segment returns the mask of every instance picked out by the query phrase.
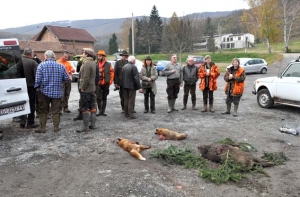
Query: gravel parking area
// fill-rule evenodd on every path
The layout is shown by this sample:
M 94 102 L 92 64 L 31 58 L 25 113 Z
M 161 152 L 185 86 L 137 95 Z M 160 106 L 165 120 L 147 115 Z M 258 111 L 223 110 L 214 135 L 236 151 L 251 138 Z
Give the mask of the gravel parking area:
M 118 93 L 111 85 L 106 112 L 108 116 L 97 117 L 96 130 L 79 134 L 74 131 L 81 125 L 81 121 L 72 121 L 77 114 L 78 100 L 77 84 L 73 82 L 70 100 L 71 113 L 62 115 L 60 125 L 62 129 L 58 134 L 53 132 L 52 120 L 48 120 L 46 134 L 36 134 L 31 130 L 18 128 L 18 124 L 9 120 L 1 122 L 0 127 L 3 131 L 3 138 L 0 142 L 0 191 L 2 197 L 25 196 L 55 196 L 59 197 L 104 196 L 119 196 L 138 197 L 143 196 L 172 197 L 193 196 L 197 197 L 230 196 L 253 197 L 262 196 L 279 197 L 286 196 L 293 197 L 300 196 L 300 159 L 299 137 L 280 133 L 281 119 L 285 118 L 288 125 L 292 127 L 300 126 L 300 108 L 276 105 L 271 109 L 261 109 L 256 102 L 256 96 L 251 93 L 254 80 L 258 78 L 277 75 L 289 61 L 296 58 L 297 54 L 284 55 L 283 61 L 270 66 L 266 75 L 252 74 L 247 75 L 245 92 L 241 100 L 237 117 L 220 114 L 226 109 L 224 89 L 225 83 L 223 79 L 224 73 L 218 78 L 218 90 L 214 92 L 215 106 L 215 113 L 201 113 L 202 101 L 202 92 L 197 88 L 197 111 L 192 111 L 190 96 L 188 103 L 188 110 L 167 114 L 166 77 L 159 77 L 157 81 L 158 91 L 156 98 L 156 114 L 143 114 L 143 95 L 137 92 L 136 105 L 136 120 L 127 120 L 121 112 Z M 158 160 L 150 157 L 151 150 L 167 148 L 170 144 L 182 147 L 189 147 L 198 154 L 197 146 L 212 143 L 225 138 L 229 138 L 241 142 L 246 142 L 251 144 L 259 151 L 254 155 L 261 156 L 263 152 L 284 152 L 289 159 L 285 165 L 277 166 L 266 169 L 270 177 L 260 174 L 247 176 L 242 182 L 217 185 L 206 181 L 198 176 L 198 171 L 185 169 L 181 166 L 165 166 Z M 151 149 L 141 152 L 147 161 L 139 161 L 132 157 L 117 145 L 117 137 L 127 138 L 145 145 L 150 145 Z M 181 141 L 160 141 L 155 134 L 155 129 L 160 127 L 166 128 L 189 134 L 187 138 Z M 183 98 L 183 88 L 181 88 L 179 96 L 176 102 L 176 107 L 181 110 Z

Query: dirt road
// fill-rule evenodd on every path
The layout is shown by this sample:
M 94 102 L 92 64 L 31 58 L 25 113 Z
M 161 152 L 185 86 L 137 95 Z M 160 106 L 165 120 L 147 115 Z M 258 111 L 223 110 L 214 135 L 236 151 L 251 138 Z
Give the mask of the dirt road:
M 190 98 L 188 104 L 188 110 L 167 114 L 166 77 L 159 77 L 157 82 L 158 88 L 158 93 L 156 97 L 156 114 L 143 114 L 143 95 L 137 92 L 136 107 L 138 120 L 126 120 L 121 113 L 118 94 L 112 87 L 108 98 L 107 117 L 97 117 L 97 130 L 81 134 L 76 133 L 75 129 L 80 126 L 82 122 L 72 120 L 77 114 L 78 95 L 75 82 L 73 83 L 70 101 L 71 114 L 62 114 L 61 131 L 56 134 L 52 130 L 52 121 L 48 120 L 46 134 L 36 134 L 30 130 L 21 130 L 10 120 L 2 122 L 0 126 L 3 130 L 3 138 L 0 142 L 0 197 L 24 197 L 43 196 L 68 197 L 99 196 L 103 197 L 120 196 L 137 197 L 141 196 L 174 197 L 189 196 L 202 197 L 226 196 L 253 197 L 262 196 L 279 197 L 286 196 L 293 197 L 300 196 L 300 159 L 299 137 L 280 133 L 281 119 L 285 118 L 291 126 L 300 125 L 300 108 L 277 106 L 271 109 L 263 109 L 258 106 L 255 95 L 251 93 L 254 80 L 261 77 L 277 75 L 280 66 L 284 67 L 288 61 L 295 58 L 295 55 L 285 55 L 283 62 L 272 65 L 266 75 L 256 74 L 247 75 L 245 92 L 236 118 L 231 115 L 220 115 L 226 108 L 225 101 L 223 72 L 218 81 L 219 88 L 215 93 L 215 113 L 202 113 L 198 110 L 192 112 Z M 261 155 L 264 151 L 271 152 L 279 152 L 283 151 L 290 160 L 286 164 L 266 169 L 270 177 L 262 175 L 250 176 L 239 183 L 230 183 L 219 185 L 207 182 L 198 176 L 198 171 L 185 169 L 181 166 L 165 166 L 158 160 L 149 158 L 150 152 L 156 149 L 167 148 L 170 144 L 182 147 L 191 147 L 196 153 L 198 145 L 211 143 L 227 137 L 240 142 L 248 142 L 258 149 L 257 156 Z M 146 161 L 139 161 L 135 159 L 117 145 L 117 137 L 122 137 L 137 141 L 145 145 L 151 145 L 152 148 L 143 152 Z M 163 127 L 187 133 L 189 137 L 182 141 L 159 141 L 154 132 L 157 127 Z M 201 107 L 202 92 L 197 89 L 197 108 Z M 182 108 L 182 100 L 183 90 L 181 88 L 179 98 L 176 103 L 177 108 Z

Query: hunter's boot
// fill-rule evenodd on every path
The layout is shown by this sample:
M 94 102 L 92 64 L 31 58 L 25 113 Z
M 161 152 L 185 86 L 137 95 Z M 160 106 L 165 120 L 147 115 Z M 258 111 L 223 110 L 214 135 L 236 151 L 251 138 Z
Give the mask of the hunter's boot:
M 231 103 L 229 104 L 227 104 L 227 110 L 221 114 L 224 114 L 222 115 L 229 114 L 230 114 L 231 107 Z
M 60 130 L 59 126 L 60 120 L 60 114 L 53 114 L 52 117 L 54 128 L 54 132 L 58 132 Z
M 145 110 L 144 108 L 144 113 L 148 113 L 149 111 L 149 98 L 148 94 L 147 97 L 145 93 L 144 96 L 144 106 Z
M 203 110 L 202 108 L 201 112 L 207 112 L 207 104 L 203 103 Z
M 155 99 L 153 98 L 152 100 L 150 97 L 150 105 L 151 113 L 155 114 Z
M 88 130 L 88 126 L 90 121 L 90 114 L 88 113 L 83 113 L 83 123 L 81 127 L 82 128 L 80 128 L 75 131 L 79 133 L 84 132 Z
M 213 107 L 213 103 L 209 104 L 209 111 L 212 113 L 216 112 L 215 111 Z
M 79 113 L 75 118 L 73 118 L 74 121 L 81 120 L 82 120 L 82 112 L 80 110 Z
M 181 110 L 186 110 L 187 109 L 187 105 L 188 95 L 184 95 L 183 98 L 183 106 Z
M 176 98 L 173 98 L 172 101 L 172 111 L 177 111 L 179 110 L 175 108 Z
M 46 114 L 38 114 L 39 116 L 40 128 L 34 131 L 37 133 L 45 133 L 46 131 L 46 127 L 47 119 L 48 115 Z
M 237 112 L 239 104 L 234 104 L 234 111 L 233 116 L 236 117 L 237 116 Z
M 192 99 L 192 110 L 197 110 L 196 105 L 196 96 L 192 96 L 191 101 Z
M 102 106 L 103 102 L 101 101 L 99 102 L 97 102 L 98 108 L 98 112 L 96 116 L 101 116 L 102 114 Z
M 166 112 L 171 113 L 172 111 L 172 99 L 168 99 L 168 111 Z
M 96 129 L 95 125 L 96 119 L 96 114 L 94 111 L 92 114 L 91 112 L 90 121 L 91 123 L 89 127 L 90 129 L 95 130 Z
M 105 114 L 106 106 L 107 101 L 105 100 L 103 100 L 102 102 L 102 106 L 101 110 L 102 108 L 101 115 L 103 116 L 107 116 L 106 112 Z

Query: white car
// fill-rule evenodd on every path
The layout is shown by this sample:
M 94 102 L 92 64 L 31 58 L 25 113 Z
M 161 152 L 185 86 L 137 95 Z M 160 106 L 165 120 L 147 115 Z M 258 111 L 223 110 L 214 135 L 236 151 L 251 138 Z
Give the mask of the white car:
M 240 66 L 245 69 L 245 73 L 257 73 L 266 74 L 268 69 L 268 65 L 266 61 L 264 59 L 258 58 L 238 58 L 240 62 Z M 226 67 L 228 68 L 232 66 L 233 65 L 230 65 Z
M 275 77 L 271 77 L 261 78 L 256 80 L 253 85 L 254 90 L 251 92 L 257 96 L 257 101 L 259 106 L 263 108 L 271 108 L 274 104 L 274 103 L 293 106 L 300 107 L 300 63 L 298 58 L 298 60 L 290 62 L 287 66 L 282 73 Z
M 27 91 L 27 85 L 26 80 L 22 74 L 23 65 L 22 64 L 21 54 L 18 41 L 15 37 L 11 39 L 0 39 L 0 57 L 1 55 L 0 62 L 0 121 L 6 119 L 11 118 L 22 115 L 29 114 L 30 112 L 29 99 Z
M 74 73 L 70 73 L 71 80 L 72 82 L 76 82 L 77 81 L 79 77 L 79 73 L 77 71 L 76 73 L 78 62 L 79 61 L 69 61 L 75 70 L 75 72 Z

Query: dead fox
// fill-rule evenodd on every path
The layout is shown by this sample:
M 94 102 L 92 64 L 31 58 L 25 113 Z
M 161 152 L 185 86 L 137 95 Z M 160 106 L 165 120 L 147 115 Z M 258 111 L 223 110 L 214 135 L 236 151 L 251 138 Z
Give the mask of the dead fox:
M 134 142 L 127 139 L 122 138 L 118 138 L 119 141 L 117 142 L 119 146 L 123 147 L 124 150 L 127 151 L 133 156 L 139 160 L 146 160 L 140 153 L 142 150 L 151 148 L 151 146 L 138 145 L 140 144 L 138 142 Z

